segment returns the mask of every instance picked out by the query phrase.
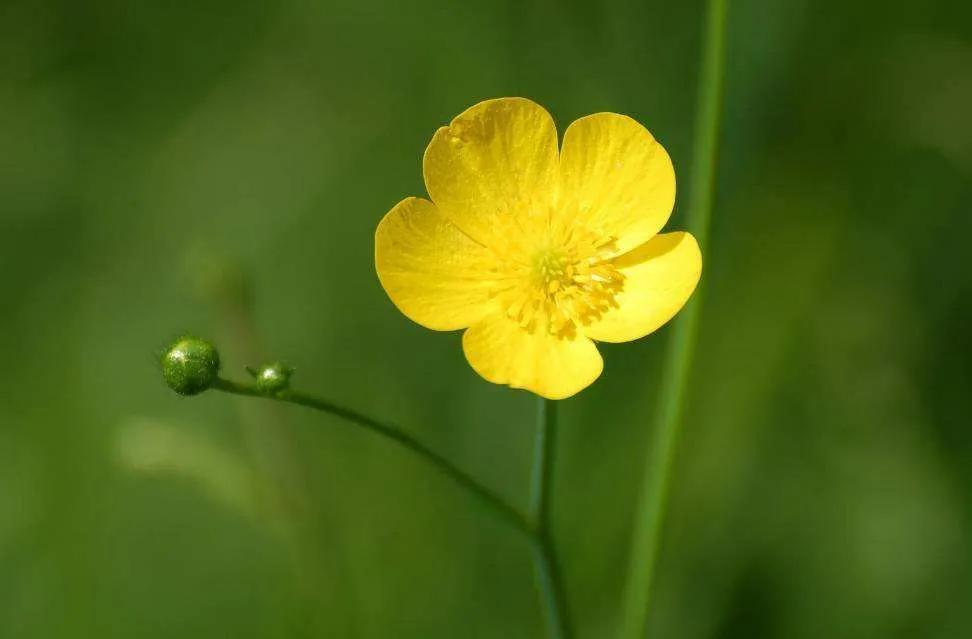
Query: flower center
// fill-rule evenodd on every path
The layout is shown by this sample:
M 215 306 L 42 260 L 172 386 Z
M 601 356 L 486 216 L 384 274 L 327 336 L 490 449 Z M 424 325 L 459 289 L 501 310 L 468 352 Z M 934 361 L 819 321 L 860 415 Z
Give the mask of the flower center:
M 506 289 L 500 297 L 508 316 L 516 321 L 527 331 L 542 330 L 559 337 L 572 338 L 576 333 L 578 325 L 588 325 L 617 304 L 614 297 L 623 289 L 624 277 L 609 260 L 613 253 L 613 241 L 602 234 L 575 228 L 559 234 L 549 233 L 531 249 L 525 250 L 524 260 L 518 260 L 511 274 L 512 286 Z
M 540 287 L 556 290 L 561 286 L 565 286 L 569 284 L 574 267 L 562 250 L 547 248 L 539 250 L 534 257 L 533 272 L 536 282 Z

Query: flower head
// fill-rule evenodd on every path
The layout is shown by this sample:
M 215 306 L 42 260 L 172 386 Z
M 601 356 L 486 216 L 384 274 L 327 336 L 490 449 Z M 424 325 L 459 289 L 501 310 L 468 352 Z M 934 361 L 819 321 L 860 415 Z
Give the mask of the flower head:
M 668 154 L 644 127 L 627 116 L 605 112 L 583 117 L 567 127 L 560 149 L 553 118 L 538 104 L 522 98 L 503 98 L 477 103 L 435 133 L 424 155 L 424 179 L 431 199 L 405 198 L 388 212 L 376 230 L 376 269 L 383 287 L 397 307 L 412 320 L 432 330 L 465 330 L 462 347 L 472 368 L 488 381 L 526 389 L 549 399 L 569 398 L 600 376 L 604 363 L 593 341 L 624 342 L 648 335 L 669 320 L 686 303 L 701 275 L 701 255 L 694 237 L 684 232 L 658 234 L 671 214 L 675 195 L 674 171 Z

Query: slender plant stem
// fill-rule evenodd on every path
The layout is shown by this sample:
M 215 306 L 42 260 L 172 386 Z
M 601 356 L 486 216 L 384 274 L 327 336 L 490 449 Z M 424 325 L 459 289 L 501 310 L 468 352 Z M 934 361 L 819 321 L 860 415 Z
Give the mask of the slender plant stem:
M 544 608 L 549 637 L 553 639 L 569 639 L 572 635 L 569 621 L 568 610 L 562 587 L 562 579 L 552 536 L 551 515 L 551 501 L 557 429 L 557 409 L 555 401 L 539 398 L 538 403 L 537 421 L 533 463 L 531 471 L 530 518 L 533 529 L 533 547 L 535 566 Z
M 555 433 L 550 433 L 550 422 L 551 418 L 556 422 L 556 414 L 550 412 L 556 410 L 556 406 L 549 406 L 548 401 L 542 398 L 537 399 L 537 415 L 531 474 L 528 514 L 533 526 L 538 529 L 543 525 L 542 520 L 546 519 L 549 513 L 549 509 L 545 507 L 549 490 L 548 475 L 548 465 L 550 442 Z
M 311 408 L 336 416 L 381 435 L 412 451 L 440 470 L 480 500 L 483 504 L 514 526 L 529 535 L 533 536 L 533 527 L 518 511 L 444 457 L 430 449 L 396 425 L 380 421 L 353 410 L 340 406 L 329 401 L 296 391 L 288 390 L 280 391 L 269 395 L 262 392 L 253 386 L 220 378 L 212 388 L 234 394 L 268 399 L 285 402 Z
M 621 639 L 642 639 L 645 635 L 650 606 L 652 583 L 661 539 L 672 467 L 682 419 L 702 297 L 699 290 L 676 320 L 665 357 L 659 407 L 652 440 L 648 452 L 636 511 L 630 564 L 625 593 Z M 728 0 L 708 0 L 698 89 L 693 156 L 694 163 L 689 195 L 687 226 L 703 248 L 707 247 L 719 146 L 724 75 L 726 13 Z
M 536 441 L 532 471 L 529 514 L 526 518 L 514 508 L 445 458 L 427 447 L 396 425 L 378 420 L 327 400 L 289 389 L 268 394 L 251 385 L 220 378 L 213 385 L 214 389 L 233 394 L 284 402 L 311 408 L 336 416 L 381 435 L 412 451 L 443 472 L 476 497 L 485 505 L 528 537 L 534 558 L 550 639 L 571 639 L 572 635 L 562 588 L 562 581 L 551 532 L 551 500 L 554 452 L 556 444 L 557 415 L 555 401 L 539 399 Z

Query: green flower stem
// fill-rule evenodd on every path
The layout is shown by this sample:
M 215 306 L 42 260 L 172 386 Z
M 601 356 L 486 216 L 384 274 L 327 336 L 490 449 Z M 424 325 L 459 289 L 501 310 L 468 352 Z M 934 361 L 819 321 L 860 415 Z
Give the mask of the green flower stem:
M 665 358 L 659 410 L 652 440 L 648 450 L 635 518 L 632 550 L 625 593 L 621 639 L 642 639 L 645 634 L 650 604 L 651 590 L 663 526 L 672 467 L 681 424 L 701 304 L 700 292 L 698 291 L 675 322 Z M 724 70 L 725 32 L 727 0 L 708 0 L 698 91 L 693 157 L 695 164 L 690 185 L 687 226 L 703 248 L 707 248 L 720 135 Z
M 542 594 L 550 639 L 571 639 L 571 634 L 556 555 L 551 534 L 550 508 L 553 468 L 552 460 L 555 444 L 557 419 L 555 402 L 541 399 L 539 405 L 536 443 L 532 471 L 529 519 L 445 458 L 430 449 L 397 426 L 383 422 L 326 400 L 286 388 L 275 391 L 218 377 L 211 385 L 212 389 L 238 395 L 261 398 L 304 406 L 336 416 L 390 439 L 415 453 L 443 472 L 476 497 L 486 506 L 528 537 Z
M 562 581 L 552 536 L 551 515 L 551 499 L 553 472 L 553 462 L 556 444 L 557 410 L 555 401 L 540 398 L 538 402 L 538 413 L 531 481 L 530 506 L 530 517 L 533 528 L 533 546 L 537 576 L 544 605 L 547 627 L 551 639 L 569 639 L 571 635 L 568 611 L 562 588 Z
M 285 402 L 315 409 L 336 416 L 381 435 L 412 451 L 443 472 L 476 497 L 487 507 L 518 529 L 529 535 L 533 535 L 533 528 L 519 512 L 441 455 L 433 451 L 397 426 L 379 421 L 353 410 L 307 394 L 287 389 L 269 393 L 260 390 L 254 385 L 238 383 L 219 377 L 211 388 L 224 392 Z

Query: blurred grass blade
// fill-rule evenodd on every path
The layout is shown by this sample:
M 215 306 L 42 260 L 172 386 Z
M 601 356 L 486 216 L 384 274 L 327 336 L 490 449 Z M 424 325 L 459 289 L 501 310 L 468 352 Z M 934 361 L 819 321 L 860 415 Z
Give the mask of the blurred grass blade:
M 625 594 L 621 632 L 622 639 L 641 639 L 645 633 L 651 599 L 651 588 L 663 526 L 670 475 L 681 422 L 701 303 L 701 291 L 697 291 L 674 323 L 664 365 L 658 415 L 645 462 L 643 479 L 636 507 L 632 548 Z M 707 249 L 719 143 L 724 71 L 726 0 L 708 0 L 699 82 L 693 155 L 694 166 L 690 186 L 687 227 L 696 237 L 704 253 Z

